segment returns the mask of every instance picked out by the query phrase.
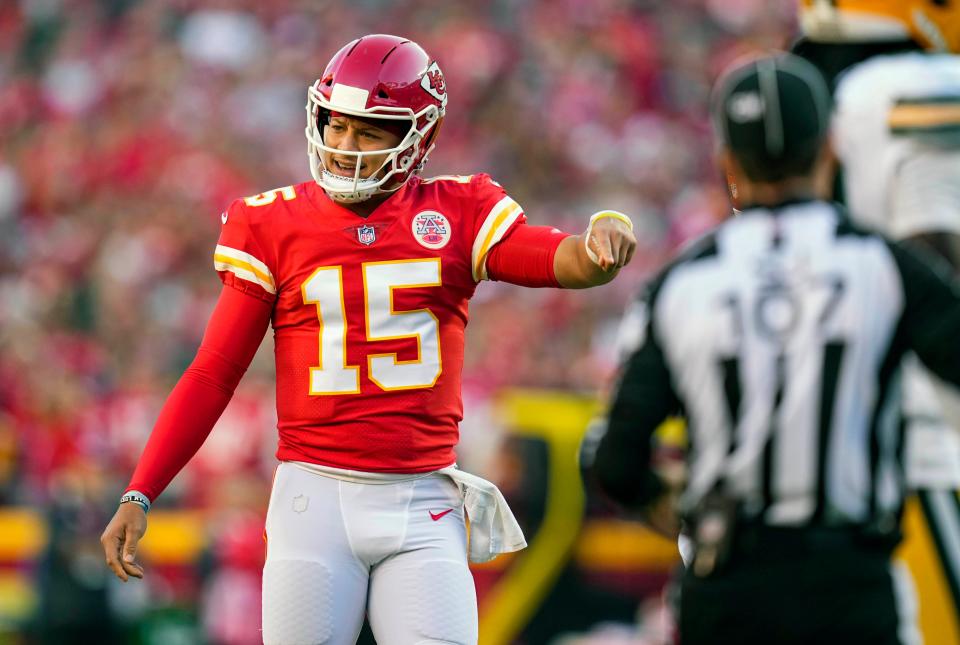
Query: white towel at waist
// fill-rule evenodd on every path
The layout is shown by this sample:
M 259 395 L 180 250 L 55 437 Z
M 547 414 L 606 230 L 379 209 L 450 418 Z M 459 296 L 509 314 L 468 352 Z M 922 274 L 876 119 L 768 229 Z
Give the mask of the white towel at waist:
M 412 474 L 376 473 L 348 470 L 304 462 L 292 461 L 293 465 L 319 475 L 360 484 L 389 484 L 438 475 L 446 475 L 458 486 L 469 521 L 469 561 L 477 563 L 486 562 L 501 554 L 520 550 L 528 546 L 523 533 L 500 490 L 492 483 L 480 477 L 459 470 L 455 464 L 436 471 Z
M 491 560 L 500 554 L 517 551 L 525 548 L 527 544 L 522 531 L 500 490 L 492 483 L 479 477 L 450 466 L 436 472 L 450 477 L 459 487 L 470 524 L 468 557 L 471 562 L 480 563 Z

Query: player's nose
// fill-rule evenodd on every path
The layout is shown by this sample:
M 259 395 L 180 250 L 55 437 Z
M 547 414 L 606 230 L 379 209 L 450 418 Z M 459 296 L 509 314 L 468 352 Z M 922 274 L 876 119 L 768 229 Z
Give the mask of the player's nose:
M 348 128 L 344 134 L 339 138 L 334 147 L 339 150 L 350 151 L 359 151 L 358 140 L 356 133 L 352 128 Z

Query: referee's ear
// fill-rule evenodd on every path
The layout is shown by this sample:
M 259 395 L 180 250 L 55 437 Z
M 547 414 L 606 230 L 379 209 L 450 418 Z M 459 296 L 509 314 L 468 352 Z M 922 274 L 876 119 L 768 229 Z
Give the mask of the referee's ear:
M 719 145 L 715 157 L 715 162 L 724 179 L 727 194 L 733 208 L 739 210 L 742 203 L 747 203 L 744 192 L 749 190 L 743 170 L 726 145 Z
M 811 172 L 814 185 L 815 196 L 820 199 L 828 201 L 833 199 L 835 183 L 839 167 L 839 162 L 829 137 L 825 137 L 819 153 Z

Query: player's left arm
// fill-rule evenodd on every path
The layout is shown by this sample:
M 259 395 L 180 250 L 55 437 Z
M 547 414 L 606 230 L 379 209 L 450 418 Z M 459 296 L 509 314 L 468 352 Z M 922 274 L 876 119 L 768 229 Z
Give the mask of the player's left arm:
M 542 287 L 586 288 L 608 283 L 631 260 L 636 248 L 632 222 L 626 215 L 613 210 L 603 210 L 592 215 L 585 231 L 579 235 L 571 235 L 550 227 L 528 225 L 521 206 L 508 195 L 502 187 L 484 173 L 464 178 L 459 182 L 469 184 L 469 196 L 476 206 L 473 224 L 473 243 L 471 251 L 471 264 L 474 281 L 491 279 L 527 286 Z
M 521 222 L 511 228 L 500 242 L 489 251 L 484 261 L 484 276 L 492 279 L 530 287 L 586 288 L 610 282 L 622 267 L 630 261 L 636 248 L 636 241 L 632 232 L 632 225 L 626 216 L 612 211 L 603 211 L 593 217 L 587 231 L 581 235 L 571 235 L 547 226 L 534 226 Z
M 600 211 L 592 216 L 586 231 L 579 235 L 568 237 L 561 242 L 554 257 L 554 272 L 560 285 L 567 288 L 587 288 L 610 282 L 625 265 L 629 263 L 636 249 L 636 241 L 631 220 L 624 214 L 614 211 Z

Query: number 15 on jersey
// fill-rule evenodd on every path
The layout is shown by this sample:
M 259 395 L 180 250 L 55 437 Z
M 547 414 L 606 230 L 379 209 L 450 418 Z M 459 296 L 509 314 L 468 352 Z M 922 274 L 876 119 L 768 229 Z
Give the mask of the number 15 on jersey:
M 417 344 L 417 359 L 401 361 L 396 353 L 371 354 L 367 356 L 368 375 L 371 381 L 385 391 L 429 388 L 434 385 L 442 372 L 439 321 L 428 308 L 398 311 L 394 307 L 394 289 L 441 287 L 441 270 L 440 257 L 400 261 L 366 262 L 361 265 L 364 290 L 364 328 L 367 341 L 415 339 Z M 332 395 L 360 393 L 360 366 L 347 364 L 346 348 L 348 327 L 345 310 L 342 265 L 318 267 L 300 286 L 304 305 L 315 305 L 320 326 L 319 343 L 319 365 L 310 368 L 309 391 L 311 395 Z

